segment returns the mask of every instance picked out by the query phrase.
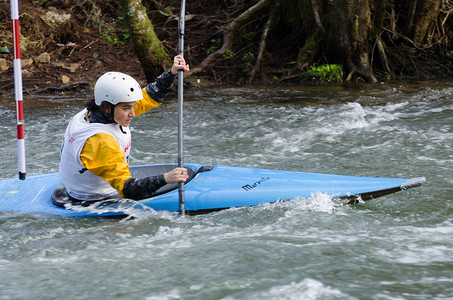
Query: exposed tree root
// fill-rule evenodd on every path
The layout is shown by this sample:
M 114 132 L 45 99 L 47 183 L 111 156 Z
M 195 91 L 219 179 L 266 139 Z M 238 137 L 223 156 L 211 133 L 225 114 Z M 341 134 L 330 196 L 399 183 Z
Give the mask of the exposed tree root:
M 381 62 L 386 72 L 392 76 L 390 77 L 393 77 L 393 73 L 390 68 L 389 65 L 384 45 L 380 37 L 377 37 L 376 40 L 376 44 Z
M 311 3 L 314 16 L 317 26 L 322 33 L 326 33 L 326 31 L 324 28 L 322 24 L 321 19 L 319 15 L 319 10 L 317 0 L 311 0 Z
M 268 19 L 264 28 L 261 38 L 260 46 L 255 64 L 251 72 L 250 71 L 249 83 L 252 83 L 256 74 L 261 68 L 264 51 L 265 51 L 266 43 L 270 28 L 274 20 L 274 14 L 271 14 Z
M 242 27 L 263 10 L 267 8 L 271 4 L 271 0 L 261 0 L 253 6 L 240 15 L 225 27 L 223 31 L 223 44 L 221 48 L 207 57 L 196 67 L 191 70 L 187 75 L 199 73 L 203 71 L 207 66 L 211 66 L 213 61 L 221 57 L 225 52 L 227 50 L 231 49 L 233 45 L 233 38 L 240 28 Z

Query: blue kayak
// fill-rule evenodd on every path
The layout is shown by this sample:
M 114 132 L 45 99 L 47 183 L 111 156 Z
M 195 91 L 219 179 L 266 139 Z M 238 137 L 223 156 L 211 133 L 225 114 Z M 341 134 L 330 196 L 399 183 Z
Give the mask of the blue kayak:
M 198 164 L 184 164 L 189 170 L 190 177 L 185 184 L 185 209 L 188 214 L 205 213 L 235 207 L 252 206 L 296 198 L 309 198 L 315 193 L 326 194 L 343 203 L 356 203 L 362 200 L 368 200 L 421 185 L 425 182 L 425 177 L 411 179 L 366 177 L 322 174 L 253 168 L 221 166 L 214 166 Z M 176 212 L 179 208 L 179 199 L 177 184 L 169 184 L 158 190 L 154 197 L 136 201 L 125 199 L 110 199 L 93 204 L 89 206 L 75 204 L 68 198 L 58 173 L 28 176 L 26 180 L 20 180 L 16 178 L 0 180 L 0 211 L 9 211 L 74 217 L 127 215 L 127 211 L 131 208 L 161 210 Z M 132 175 L 139 178 L 163 173 L 175 167 L 175 165 L 146 165 L 130 167 Z

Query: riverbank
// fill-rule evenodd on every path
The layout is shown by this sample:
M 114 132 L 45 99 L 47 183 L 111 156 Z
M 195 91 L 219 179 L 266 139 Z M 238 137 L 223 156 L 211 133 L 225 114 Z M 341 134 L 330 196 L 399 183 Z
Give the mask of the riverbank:
M 23 85 L 25 94 L 35 94 L 59 92 L 73 90 L 80 91 L 92 89 L 98 77 L 108 71 L 121 71 L 131 75 L 144 85 L 146 81 L 142 68 L 133 50 L 120 5 L 114 1 L 84 1 L 80 0 L 66 1 L 49 0 L 45 1 L 25 0 L 20 2 L 21 55 L 23 71 Z M 253 5 L 254 1 L 239 1 L 211 2 L 191 1 L 187 3 L 186 30 L 186 58 L 192 68 L 198 65 L 210 54 L 220 48 L 222 41 L 222 28 L 243 12 Z M 303 71 L 296 61 L 298 50 L 289 36 L 280 36 L 273 39 L 266 49 L 266 71 L 262 78 L 253 80 L 257 84 L 266 84 L 300 82 L 308 66 Z M 203 73 L 185 78 L 190 85 L 206 86 L 216 84 L 232 84 L 241 85 L 247 83 L 247 71 L 253 66 L 255 61 L 253 53 L 247 52 L 243 55 L 236 55 L 232 52 L 223 54 L 223 60 L 210 67 Z M 177 20 L 180 1 L 172 0 L 163 4 L 156 2 L 152 4 L 144 1 L 158 37 L 162 42 L 167 52 L 172 56 L 176 54 L 178 41 L 177 30 L 178 24 Z M 11 34 L 10 7 L 9 1 L 0 1 L 0 94 L 8 98 L 14 94 L 12 41 Z M 430 56 L 429 60 L 432 64 L 425 63 L 423 73 L 418 68 L 416 72 L 432 78 L 446 76 L 453 73 L 453 65 L 449 60 L 439 61 Z M 381 71 L 375 70 L 383 79 L 386 75 Z
M 92 90 L 98 77 L 109 71 L 120 71 L 131 75 L 143 85 L 147 83 L 144 73 L 130 41 L 126 25 L 123 19 L 123 12 L 119 4 L 114 1 L 100 1 L 94 2 L 77 0 L 71 1 L 41 1 L 25 0 L 20 2 L 20 41 L 24 94 L 40 94 L 75 90 L 76 91 Z M 190 38 L 186 38 L 186 58 L 193 67 L 206 56 L 206 52 L 196 50 L 190 45 L 201 45 L 224 23 L 228 21 L 228 15 L 244 9 L 244 2 L 236 4 L 218 3 L 203 4 L 199 1 L 187 3 L 186 30 L 190 32 Z M 0 94 L 8 98 L 14 94 L 13 49 L 11 34 L 10 6 L 9 1 L 0 3 L 0 58 Z M 153 7 L 147 7 L 147 11 L 153 22 L 154 28 L 169 55 L 173 56 L 177 54 L 178 40 L 177 23 L 180 1 L 169 1 L 164 5 L 155 2 Z M 208 85 L 231 82 L 219 82 L 218 78 L 199 74 L 194 78 L 185 78 L 189 85 Z M 208 18 L 213 20 L 216 26 L 201 26 Z
M 99 76 L 108 71 L 115 70 L 126 72 L 140 81 L 144 80 L 143 72 L 130 44 L 113 40 L 115 24 L 114 18 L 121 12 L 120 8 L 112 11 L 110 16 L 105 16 L 97 21 L 99 25 L 97 30 L 88 22 L 94 22 L 86 18 L 89 12 L 87 7 L 71 7 L 62 0 L 60 4 L 55 1 L 54 6 L 42 7 L 35 6 L 32 1 L 21 1 L 20 6 L 21 57 L 24 93 L 43 93 L 73 90 L 91 89 Z M 0 15 L 2 16 L 0 41 L 2 49 L 0 55 L 0 91 L 2 95 L 9 96 L 14 93 L 13 68 L 13 49 L 11 39 L 11 25 L 9 11 L 9 2 L 0 3 Z M 111 32 L 110 39 L 107 32 Z M 85 24 L 81 20 L 85 18 Z

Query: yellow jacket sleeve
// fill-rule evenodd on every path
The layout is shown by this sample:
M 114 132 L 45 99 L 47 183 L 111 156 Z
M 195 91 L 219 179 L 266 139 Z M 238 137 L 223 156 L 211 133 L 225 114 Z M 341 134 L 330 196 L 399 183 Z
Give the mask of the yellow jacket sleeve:
M 87 139 L 80 155 L 82 164 L 91 172 L 95 175 L 99 176 L 110 183 L 111 186 L 117 190 L 121 197 L 123 197 L 124 184 L 127 179 L 131 178 L 131 174 L 129 170 L 129 165 L 124 159 L 124 152 L 120 150 L 120 148 L 115 138 L 108 134 L 102 133 L 98 133 Z
M 153 108 L 160 106 L 163 103 L 158 102 L 151 98 L 144 88 L 142 89 L 143 97 L 144 97 L 142 100 L 138 101 L 134 107 L 134 111 L 136 116 L 138 116 L 148 111 Z

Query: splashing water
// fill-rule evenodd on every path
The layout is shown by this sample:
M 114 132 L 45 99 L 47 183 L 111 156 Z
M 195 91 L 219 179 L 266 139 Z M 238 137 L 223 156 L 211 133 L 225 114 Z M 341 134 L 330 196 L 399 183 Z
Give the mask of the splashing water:
M 254 207 L 235 208 L 204 215 L 181 218 L 177 214 L 127 207 L 131 216 L 123 219 L 91 218 L 60 218 L 0 212 L 0 298 L 21 299 L 48 298 L 115 299 L 450 299 L 453 294 L 451 271 L 453 267 L 452 217 L 453 121 L 453 86 L 449 81 L 409 83 L 396 82 L 362 87 L 280 87 L 226 88 L 190 91 L 185 97 L 185 162 L 231 165 L 312 172 L 383 177 L 426 177 L 428 182 L 423 187 L 355 205 L 340 205 L 328 195 L 316 193 L 305 199 L 300 198 Z M 55 95 L 25 100 L 27 163 L 28 175 L 57 171 L 60 143 L 69 118 L 81 109 L 89 95 Z M 133 120 L 132 165 L 177 162 L 176 99 L 169 98 L 165 105 Z M 0 98 L 1 158 L 2 179 L 17 175 L 16 155 L 14 101 Z

